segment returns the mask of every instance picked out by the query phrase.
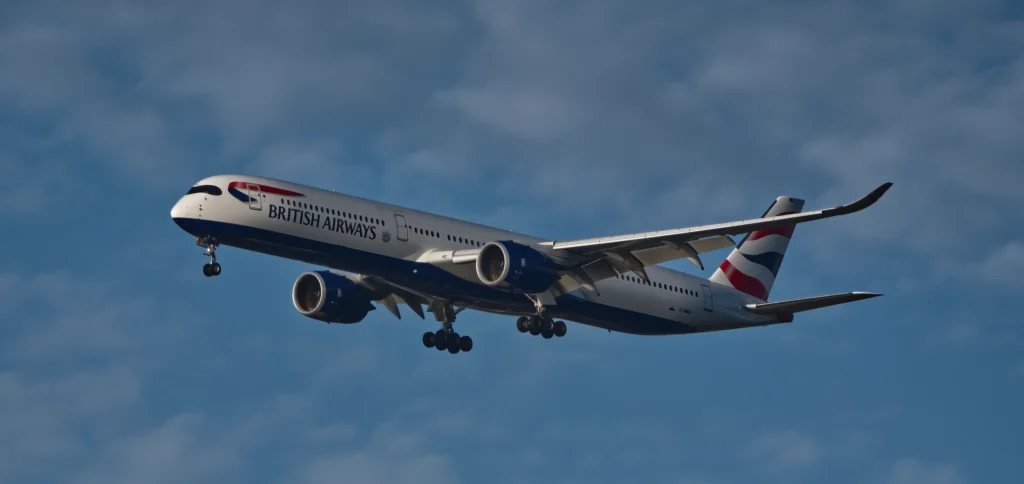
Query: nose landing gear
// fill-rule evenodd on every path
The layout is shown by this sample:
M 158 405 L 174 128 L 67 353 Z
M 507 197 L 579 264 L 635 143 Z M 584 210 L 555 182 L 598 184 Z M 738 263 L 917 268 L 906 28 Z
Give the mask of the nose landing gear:
M 213 277 L 221 274 L 221 267 L 219 263 L 217 263 L 215 253 L 216 249 L 219 245 L 219 243 L 211 237 L 208 236 L 204 237 L 197 237 L 196 242 L 198 246 L 206 248 L 204 255 L 210 258 L 210 262 L 203 266 L 203 274 L 207 277 Z

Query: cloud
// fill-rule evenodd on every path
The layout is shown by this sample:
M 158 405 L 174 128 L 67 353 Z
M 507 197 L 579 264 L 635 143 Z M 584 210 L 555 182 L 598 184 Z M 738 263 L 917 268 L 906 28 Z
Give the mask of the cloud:
M 889 484 L 962 484 L 968 482 L 953 465 L 946 464 L 934 464 L 924 463 L 914 459 L 904 458 L 894 464 L 885 482 Z
M 223 482 L 224 473 L 240 464 L 236 456 L 220 445 L 216 438 L 204 430 L 208 425 L 204 416 L 193 414 L 184 414 L 175 416 L 158 427 L 139 436 L 125 439 L 110 447 L 102 458 L 93 465 L 99 469 L 87 470 L 84 475 L 72 481 L 84 484 L 99 483 L 139 483 Z
M 152 300 L 141 298 L 127 300 L 116 297 L 123 288 L 109 286 L 98 277 L 89 278 L 61 272 L 30 275 L 12 274 L 6 276 L 13 281 L 0 295 L 0 300 L 16 308 L 31 302 L 55 296 L 54 303 L 25 312 L 12 327 L 4 346 L 7 356 L 29 361 L 41 361 L 54 362 L 82 357 L 141 356 L 148 350 L 171 341 L 177 329 L 172 326 L 136 324 L 147 315 L 155 313 Z
M 308 484 L 321 484 L 336 483 L 342 475 L 346 481 L 380 484 L 393 484 L 411 482 L 437 483 L 460 482 L 458 468 L 450 458 L 442 454 L 429 452 L 425 455 L 411 456 L 401 454 L 366 452 L 365 451 L 317 458 L 307 464 L 305 470 L 301 472 L 298 481 Z
M 961 347 L 978 341 L 983 338 L 984 334 L 979 323 L 968 320 L 960 320 L 932 330 L 925 336 L 924 343 L 927 347 L 944 349 Z
M 977 271 L 985 281 L 1005 290 L 1012 290 L 1024 288 L 1020 283 L 1019 274 L 1024 273 L 1024 242 L 1016 241 L 1011 241 L 989 253 L 982 261 Z
M 778 433 L 768 434 L 757 437 L 746 448 L 746 456 L 762 467 L 778 471 L 782 470 L 787 471 L 808 469 L 817 465 L 823 457 L 824 449 L 817 441 L 797 431 L 787 431 Z
M 87 450 L 86 443 L 81 438 L 81 432 L 96 422 L 112 423 L 110 430 L 117 431 L 117 417 L 137 403 L 142 382 L 139 374 L 132 365 L 122 364 L 96 368 L 65 371 L 55 376 L 44 376 L 31 372 L 17 370 L 0 373 L 0 425 L 5 429 L 0 438 L 0 451 L 7 457 L 0 464 L 0 476 L 11 478 L 67 473 L 67 468 L 58 469 L 48 468 L 47 463 L 57 459 L 73 464 Z

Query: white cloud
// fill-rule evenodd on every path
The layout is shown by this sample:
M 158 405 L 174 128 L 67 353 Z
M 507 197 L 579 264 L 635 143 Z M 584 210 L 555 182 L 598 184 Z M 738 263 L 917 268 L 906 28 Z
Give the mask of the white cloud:
M 983 338 L 984 334 L 979 323 L 968 320 L 961 320 L 954 322 L 945 324 L 937 328 L 930 329 L 924 340 L 924 344 L 929 347 L 942 349 L 957 348 L 976 342 Z
M 904 458 L 894 464 L 885 482 L 889 484 L 962 484 L 968 482 L 953 465 L 946 464 L 934 464 L 924 463 L 915 459 Z
M 1024 272 L 1024 242 L 1016 241 L 1011 241 L 989 253 L 983 260 L 978 268 L 978 272 L 984 280 L 1006 290 L 1023 290 L 1024 286 L 1020 281 L 1020 274 Z
M 307 468 L 302 472 L 299 482 L 310 484 L 334 484 L 342 477 L 347 481 L 371 484 L 400 484 L 412 482 L 435 483 L 460 483 L 458 468 L 448 456 L 432 453 L 416 456 L 381 454 L 370 452 L 358 452 L 318 458 L 309 463 Z
M 141 376 L 132 365 L 124 364 L 101 368 L 64 371 L 60 375 L 47 377 L 20 370 L 0 373 L 0 425 L 4 430 L 0 435 L 0 452 L 7 457 L 0 462 L 0 476 L 6 476 L 4 480 L 50 473 L 61 474 L 69 470 L 50 468 L 45 464 L 57 459 L 74 464 L 82 453 L 88 451 L 80 437 L 82 429 L 96 422 L 111 424 L 108 431 L 117 432 L 121 426 L 115 421 L 118 415 L 138 402 L 141 383 Z
M 768 469 L 784 471 L 808 469 L 817 465 L 823 457 L 825 451 L 818 442 L 800 432 L 790 431 L 763 435 L 754 439 L 746 448 L 746 455 L 758 465 Z
M 206 417 L 196 414 L 184 414 L 175 416 L 158 427 L 138 436 L 125 439 L 108 449 L 107 454 L 94 465 L 99 469 L 89 470 L 75 482 L 84 484 L 101 483 L 140 483 L 223 482 L 223 473 L 240 464 L 235 455 L 220 445 L 217 439 L 204 430 L 207 426 Z

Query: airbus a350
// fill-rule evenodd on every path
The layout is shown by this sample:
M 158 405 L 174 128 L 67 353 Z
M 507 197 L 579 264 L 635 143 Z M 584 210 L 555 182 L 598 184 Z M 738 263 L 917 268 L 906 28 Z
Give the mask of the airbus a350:
M 453 354 L 473 350 L 473 339 L 455 331 L 456 318 L 465 308 L 516 317 L 517 330 L 548 339 L 567 335 L 566 320 L 618 332 L 646 335 L 673 335 L 743 328 L 793 322 L 795 313 L 880 296 L 869 292 L 851 292 L 769 302 L 769 295 L 797 224 L 857 212 L 877 202 L 892 184 L 887 182 L 852 204 L 803 213 L 804 200 L 779 196 L 759 218 L 702 226 L 575 240 L 551 240 L 275 179 L 238 175 L 219 175 L 197 182 L 173 207 L 170 215 L 176 224 L 194 237 L 210 260 L 202 269 L 207 278 L 222 274 L 215 252 L 224 245 L 309 263 L 326 269 L 299 274 L 290 292 L 294 306 L 304 316 L 328 323 L 357 324 L 379 305 L 400 319 L 402 305 L 425 320 L 425 308 L 439 324 L 439 329 L 423 333 L 423 345 Z M 660 266 L 684 258 L 703 270 L 702 254 L 732 247 L 732 251 L 708 280 Z M 730 236 L 743 236 L 738 245 Z

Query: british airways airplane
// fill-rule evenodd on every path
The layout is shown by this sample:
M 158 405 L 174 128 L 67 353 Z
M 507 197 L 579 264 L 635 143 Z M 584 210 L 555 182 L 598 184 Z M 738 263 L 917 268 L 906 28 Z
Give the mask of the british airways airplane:
M 548 338 L 565 336 L 567 320 L 619 332 L 646 335 L 667 335 L 715 331 L 793 322 L 795 313 L 875 297 L 877 293 L 853 292 L 773 302 L 767 301 L 796 224 L 853 213 L 874 204 L 893 185 L 887 182 L 853 204 L 803 213 L 804 200 L 779 196 L 760 218 L 712 225 L 578 240 L 549 240 L 279 180 L 241 175 L 220 175 L 197 182 L 171 209 L 172 221 L 195 238 L 210 261 L 202 270 L 208 278 L 222 273 L 215 251 L 225 245 L 309 263 L 331 269 L 300 274 L 292 288 L 292 303 L 303 316 L 329 323 L 358 324 L 378 303 L 400 319 L 399 304 L 405 304 L 422 319 L 425 305 L 442 328 L 423 334 L 423 345 L 454 354 L 473 349 L 473 340 L 454 331 L 456 316 L 466 308 L 518 317 L 518 331 Z M 684 258 L 703 270 L 702 253 L 735 247 L 708 280 L 657 265 Z M 746 234 L 738 245 L 729 236 Z

